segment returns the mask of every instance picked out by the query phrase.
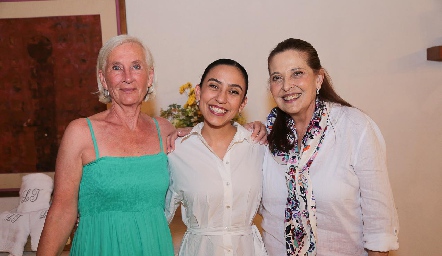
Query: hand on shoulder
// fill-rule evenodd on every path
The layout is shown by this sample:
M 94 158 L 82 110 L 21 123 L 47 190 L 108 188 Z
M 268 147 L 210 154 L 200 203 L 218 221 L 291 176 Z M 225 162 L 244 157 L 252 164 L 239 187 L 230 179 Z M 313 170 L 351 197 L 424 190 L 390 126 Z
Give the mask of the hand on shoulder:
M 254 122 L 248 123 L 243 125 L 243 127 L 252 132 L 252 137 L 254 142 L 261 144 L 266 145 L 268 144 L 267 139 L 267 131 L 265 126 L 262 122 L 258 121 L 256 121 Z
M 165 152 L 168 153 L 172 152 L 175 148 L 175 140 L 177 137 L 176 129 L 167 119 L 160 117 L 155 117 L 159 124 L 162 136 L 164 145 L 165 145 Z
M 162 134 L 169 135 L 175 132 L 176 130 L 176 128 L 166 119 L 162 117 L 153 117 L 157 120 L 161 130 Z

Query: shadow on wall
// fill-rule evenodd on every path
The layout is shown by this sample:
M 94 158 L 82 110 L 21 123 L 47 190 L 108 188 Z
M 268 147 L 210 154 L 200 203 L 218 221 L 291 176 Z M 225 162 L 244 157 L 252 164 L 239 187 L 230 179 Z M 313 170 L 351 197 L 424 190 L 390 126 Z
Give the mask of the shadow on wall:
M 262 120 L 258 120 L 265 123 L 267 118 L 268 113 L 270 113 L 270 110 L 274 108 L 276 105 L 276 104 L 270 92 L 268 90 L 265 96 L 263 104 L 259 104 L 259 106 L 264 108 L 268 111 L 266 111 L 266 115 L 262 117 Z M 249 116 L 249 112 L 251 112 L 255 110 L 251 108 L 248 104 L 248 107 L 246 106 L 245 110 L 241 113 L 243 117 L 245 117 L 247 124 L 248 122 L 259 121 L 257 120 L 251 120 Z

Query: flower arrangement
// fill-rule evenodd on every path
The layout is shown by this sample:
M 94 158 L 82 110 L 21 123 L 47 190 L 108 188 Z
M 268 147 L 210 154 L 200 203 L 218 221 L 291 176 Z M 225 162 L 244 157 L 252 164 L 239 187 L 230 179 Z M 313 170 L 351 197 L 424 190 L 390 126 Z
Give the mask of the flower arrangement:
M 160 116 L 165 118 L 169 120 L 176 128 L 192 127 L 199 123 L 203 121 L 203 118 L 197 104 L 196 100 L 195 91 L 191 83 L 187 83 L 182 85 L 179 89 L 179 93 L 182 94 L 186 93 L 188 96 L 187 102 L 182 106 L 178 104 L 170 104 L 166 110 L 160 109 Z
M 199 123 L 203 121 L 203 117 L 199 109 L 196 99 L 195 93 L 195 89 L 190 82 L 189 82 L 179 87 L 179 93 L 182 94 L 186 93 L 188 97 L 187 102 L 182 106 L 178 104 L 170 104 L 166 110 L 160 109 L 160 116 L 167 119 L 177 128 L 192 127 Z M 243 125 L 246 121 L 242 116 L 237 115 L 233 120 Z

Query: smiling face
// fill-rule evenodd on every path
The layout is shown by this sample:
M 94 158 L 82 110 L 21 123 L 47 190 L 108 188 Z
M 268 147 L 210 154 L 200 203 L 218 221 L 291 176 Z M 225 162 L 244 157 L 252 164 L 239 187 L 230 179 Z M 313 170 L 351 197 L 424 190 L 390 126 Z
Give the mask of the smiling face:
M 199 107 L 204 119 L 205 124 L 216 128 L 224 127 L 231 124 L 231 120 L 245 107 L 247 100 L 245 96 L 246 84 L 245 78 L 237 67 L 226 65 L 219 65 L 214 67 L 209 71 L 204 79 L 203 83 L 195 87 L 196 98 L 199 102 Z
M 316 90 L 321 88 L 324 75 L 323 74 L 323 70 L 316 72 L 311 68 L 308 65 L 305 59 L 305 54 L 301 52 L 293 50 L 287 50 L 273 56 L 269 63 L 269 70 L 270 76 L 269 80 L 270 86 L 270 90 L 277 105 L 280 109 L 292 117 L 296 121 L 297 118 L 305 118 L 309 119 L 313 114 L 315 107 Z
M 154 73 L 153 69 L 148 66 L 143 49 L 139 44 L 130 42 L 116 47 L 109 55 L 107 59 L 106 66 L 104 71 L 99 71 L 99 77 L 105 89 L 109 90 L 110 95 L 113 103 L 127 106 L 132 105 L 140 105 L 147 93 L 149 87 L 152 86 L 153 75 Z

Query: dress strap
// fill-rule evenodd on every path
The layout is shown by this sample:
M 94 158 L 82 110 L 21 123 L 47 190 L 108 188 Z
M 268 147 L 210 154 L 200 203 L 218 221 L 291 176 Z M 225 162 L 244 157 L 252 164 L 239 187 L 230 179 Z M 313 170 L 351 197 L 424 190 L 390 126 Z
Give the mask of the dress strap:
M 162 136 L 161 138 L 160 128 L 158 122 L 154 117 L 153 119 L 156 126 L 158 136 L 160 145 L 160 149 L 162 153 L 164 151 L 163 149 Z
M 94 145 L 94 149 L 96 154 L 96 159 L 100 158 L 99 157 L 99 152 L 96 140 L 93 129 L 91 122 L 89 119 L 90 118 L 86 118 L 90 131 L 92 139 Z

